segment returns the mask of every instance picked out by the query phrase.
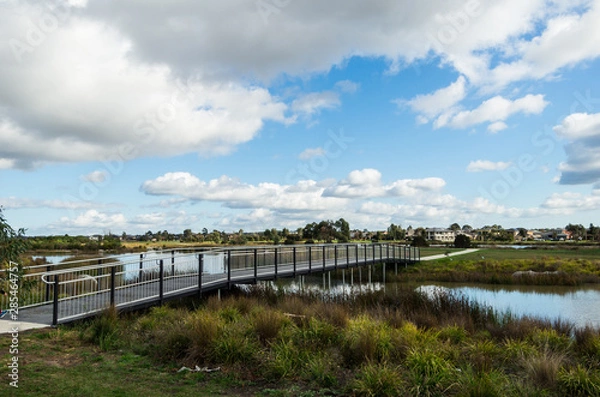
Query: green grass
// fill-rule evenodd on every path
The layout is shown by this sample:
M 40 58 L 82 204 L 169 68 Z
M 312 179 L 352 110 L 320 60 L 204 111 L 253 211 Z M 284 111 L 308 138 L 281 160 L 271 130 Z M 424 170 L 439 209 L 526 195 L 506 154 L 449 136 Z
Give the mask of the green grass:
M 352 297 L 329 298 L 327 304 L 317 295 L 280 295 L 255 289 L 250 294 L 154 308 L 142 313 L 117 315 L 112 310 L 95 319 L 57 328 L 24 332 L 20 336 L 20 366 L 19 390 L 11 390 L 7 382 L 0 386 L 0 395 L 61 396 L 197 395 L 202 396 L 313 396 L 336 395 L 387 396 L 407 394 L 417 396 L 448 396 L 593 395 L 600 390 L 600 360 L 597 355 L 600 344 L 600 331 L 589 328 L 576 332 L 572 338 L 570 326 L 541 320 L 508 318 L 477 304 L 449 295 L 430 298 L 408 288 L 392 292 L 371 292 Z M 181 366 L 220 369 L 211 373 L 177 372 Z M 9 361 L 9 338 L 1 338 L 2 359 Z

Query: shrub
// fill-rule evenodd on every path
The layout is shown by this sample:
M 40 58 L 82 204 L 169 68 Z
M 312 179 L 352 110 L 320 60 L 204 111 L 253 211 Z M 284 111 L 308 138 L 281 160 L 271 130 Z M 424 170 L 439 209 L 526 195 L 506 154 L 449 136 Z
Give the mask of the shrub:
M 397 396 L 401 394 L 402 386 L 402 380 L 397 370 L 384 363 L 368 363 L 360 368 L 356 375 L 356 379 L 350 385 L 352 394 L 359 396 L 380 397 L 393 396 Z
M 348 365 L 354 365 L 373 361 L 378 362 L 382 362 L 389 358 L 392 348 L 391 328 L 385 323 L 376 321 L 364 315 L 354 319 L 350 320 L 344 334 L 343 349 L 343 353 L 345 360 Z
M 450 363 L 432 351 L 427 349 L 421 351 L 412 349 L 408 355 L 406 361 L 406 365 L 409 371 L 409 375 L 411 383 L 409 387 L 410 394 L 414 396 L 442 396 L 449 392 L 450 389 L 456 385 L 454 380 L 456 376 L 456 372 Z
M 568 396 L 600 396 L 600 380 L 597 374 L 593 374 L 587 369 L 578 364 L 576 367 L 568 370 L 561 369 L 558 376 L 558 387 L 561 395 Z

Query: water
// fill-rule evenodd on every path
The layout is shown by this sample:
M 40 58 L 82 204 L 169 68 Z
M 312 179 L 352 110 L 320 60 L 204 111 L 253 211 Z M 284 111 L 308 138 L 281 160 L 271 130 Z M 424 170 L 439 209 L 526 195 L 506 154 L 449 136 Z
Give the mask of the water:
M 577 327 L 582 327 L 589 325 L 600 329 L 600 286 L 595 285 L 579 287 L 551 286 L 503 286 L 499 287 L 445 283 L 435 284 L 447 288 L 450 292 L 462 295 L 473 301 L 489 306 L 500 312 L 508 312 L 520 316 L 529 316 L 553 320 L 560 319 L 573 324 Z
M 528 316 L 543 319 L 556 320 L 560 319 L 570 323 L 579 328 L 589 325 L 596 328 L 600 328 L 600 285 L 592 285 L 575 287 L 565 286 L 493 286 L 478 284 L 452 283 L 437 283 L 433 284 L 414 285 L 425 293 L 433 293 L 433 291 L 440 291 L 463 296 L 472 301 L 492 308 L 501 313 L 509 312 L 517 316 Z M 356 281 L 352 287 L 338 279 L 323 283 L 320 277 L 307 278 L 304 288 L 313 291 L 325 291 L 329 294 L 344 294 L 355 293 L 371 288 L 375 290 L 384 288 L 382 283 L 365 284 L 364 280 L 361 288 Z M 285 287 L 290 291 L 296 291 L 302 287 L 296 279 Z M 402 287 L 406 288 L 406 284 L 396 283 L 386 283 L 385 288 L 391 290 Z

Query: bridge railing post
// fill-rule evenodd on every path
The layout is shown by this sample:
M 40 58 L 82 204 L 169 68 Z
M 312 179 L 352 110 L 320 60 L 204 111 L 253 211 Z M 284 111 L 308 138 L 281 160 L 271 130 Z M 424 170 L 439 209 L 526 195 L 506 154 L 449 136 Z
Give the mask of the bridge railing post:
M 175 274 L 175 250 L 172 250 L 171 253 L 171 276 L 174 276 Z
M 46 283 L 45 300 L 47 303 L 50 299 L 50 283 Z M 52 268 L 51 266 L 47 266 L 46 271 L 49 272 L 53 269 Z
M 142 282 L 143 274 L 143 262 L 144 254 L 140 252 L 139 272 L 138 277 L 138 282 Z
M 258 250 L 255 248 L 253 251 L 253 256 L 254 274 L 254 283 L 256 284 L 258 280 Z
M 350 247 L 347 243 L 346 248 L 346 268 L 349 268 L 350 266 L 350 251 L 349 247 Z
M 53 315 L 52 326 L 56 326 L 58 322 L 58 316 L 59 294 L 59 276 L 57 273 L 54 277 L 54 286 L 53 307 Z
M 275 248 L 274 251 L 274 279 L 276 280 L 278 276 L 278 248 Z
M 164 297 L 164 263 L 163 259 L 159 259 L 159 299 L 160 305 L 164 304 L 163 303 Z
M 114 306 L 115 304 L 115 298 L 116 270 L 115 266 L 111 266 L 110 281 L 110 306 Z
M 326 267 L 326 247 L 324 244 L 322 247 L 322 260 L 323 270 L 325 273 Z
M 227 283 L 228 289 L 231 288 L 231 250 L 228 250 L 227 253 Z
M 338 254 L 338 248 L 337 243 L 334 247 L 334 269 L 337 270 Z
M 312 246 L 309 246 L 308 249 L 308 258 L 309 270 L 309 274 L 313 273 L 312 272 Z
M 293 266 L 293 277 L 296 278 L 297 266 L 297 260 L 296 251 L 296 247 L 294 247 L 292 248 Z
M 201 297 L 202 293 L 202 285 L 203 281 L 202 277 L 203 269 L 203 260 L 204 254 L 200 253 L 198 255 L 198 292 Z

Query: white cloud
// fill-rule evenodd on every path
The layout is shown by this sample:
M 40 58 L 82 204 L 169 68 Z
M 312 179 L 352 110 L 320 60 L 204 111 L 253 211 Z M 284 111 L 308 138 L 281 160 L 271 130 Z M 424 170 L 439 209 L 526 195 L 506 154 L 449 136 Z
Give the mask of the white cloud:
M 491 132 L 492 133 L 496 133 L 505 129 L 508 127 L 505 123 L 501 121 L 497 121 L 488 125 L 487 130 Z
M 453 115 L 447 120 L 436 120 L 436 128 L 447 126 L 453 128 L 466 128 L 475 125 L 487 122 L 496 122 L 505 120 L 516 113 L 531 114 L 538 114 L 542 112 L 548 104 L 544 99 L 544 95 L 533 95 L 529 94 L 521 98 L 514 100 L 510 100 L 500 96 L 496 96 L 485 101 L 478 107 L 472 110 L 467 110 L 459 112 Z
M 477 160 L 475 161 L 471 161 L 467 167 L 466 171 L 471 172 L 494 171 L 503 170 L 507 168 L 512 164 L 509 162 L 494 162 L 487 160 Z
M 82 176 L 82 180 L 98 184 L 101 184 L 105 182 L 108 176 L 106 172 L 107 171 L 96 170 L 86 175 Z
M 593 114 L 581 113 L 576 113 L 568 116 L 558 125 L 553 128 L 558 136 L 569 141 L 565 146 L 565 151 L 567 155 L 567 160 L 559 165 L 559 170 L 561 174 L 559 183 L 564 184 L 592 184 L 600 182 L 600 113 Z
M 357 92 L 360 87 L 360 84 L 358 83 L 353 82 L 349 80 L 344 80 L 340 81 L 335 84 L 335 88 L 344 93 L 352 94 Z
M 316 92 L 303 95 L 293 101 L 291 105 L 291 108 L 293 112 L 309 117 L 319 113 L 322 109 L 333 109 L 339 107 L 341 103 L 337 93 L 330 91 L 325 91 L 323 92 Z
M 430 94 L 426 94 L 418 95 L 410 100 L 406 101 L 400 100 L 394 100 L 400 106 L 405 103 L 415 112 L 420 114 L 419 124 L 424 121 L 433 118 L 438 115 L 449 110 L 465 98 L 466 94 L 466 80 L 464 76 L 459 76 L 455 82 Z
M 308 148 L 303 151 L 298 157 L 302 160 L 306 160 L 310 159 L 314 157 L 323 156 L 327 153 L 326 152 L 323 147 L 319 147 L 315 148 Z

